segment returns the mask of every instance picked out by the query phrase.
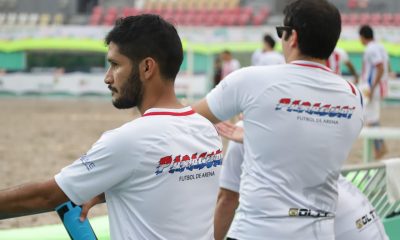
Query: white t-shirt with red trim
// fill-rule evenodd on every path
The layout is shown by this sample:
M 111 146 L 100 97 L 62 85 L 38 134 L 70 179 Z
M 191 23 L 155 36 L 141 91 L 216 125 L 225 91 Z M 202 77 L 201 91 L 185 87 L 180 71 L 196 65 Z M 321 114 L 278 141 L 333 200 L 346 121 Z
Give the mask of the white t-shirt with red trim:
M 376 66 L 379 64 L 383 64 L 384 72 L 381 80 L 379 85 L 375 89 L 373 94 L 376 99 L 382 98 L 386 96 L 388 91 L 389 67 L 388 65 L 389 57 L 387 52 L 382 45 L 375 41 L 372 41 L 367 44 L 363 57 L 363 62 L 361 80 L 361 88 L 371 88 L 375 79 L 376 73 Z
M 104 133 L 89 151 L 72 164 L 64 168 L 55 177 L 56 182 L 68 197 L 76 204 L 81 204 L 104 192 L 109 216 L 111 239 L 183 239 L 201 239 L 208 240 L 213 239 L 213 214 L 218 191 L 219 172 L 222 164 L 222 146 L 220 138 L 213 125 L 206 119 L 193 111 L 190 107 L 180 109 L 159 109 L 155 108 L 147 110 L 143 116 L 116 129 Z
M 295 61 L 289 64 L 270 66 L 244 68 L 231 74 L 207 95 L 207 102 L 212 113 L 220 120 L 225 120 L 243 111 L 244 119 L 244 145 L 245 151 L 240 190 L 240 204 L 237 212 L 238 230 L 236 238 L 244 240 L 249 239 L 259 240 L 280 239 L 291 239 L 296 236 L 300 239 L 334 239 L 333 214 L 336 210 L 337 194 L 336 184 L 342 164 L 345 160 L 362 127 L 363 120 L 361 96 L 354 86 L 332 72 L 325 66 L 317 63 L 305 61 Z M 248 84 L 248 79 L 252 79 L 252 84 Z
M 348 55 L 343 49 L 339 48 L 335 48 L 331 55 L 326 61 L 326 66 L 332 70 L 335 73 L 339 75 L 343 74 L 342 73 L 342 70 L 341 65 L 349 61 L 349 57 Z
M 355 240 L 359 239 L 366 240 L 388 240 L 387 236 L 381 221 L 376 213 L 374 208 L 368 200 L 355 186 L 340 175 L 337 186 L 338 188 L 338 198 L 337 209 L 335 219 L 335 240 Z M 231 141 L 225 154 L 224 160 L 220 177 L 220 187 L 236 192 L 239 192 L 240 184 L 240 176 L 242 172 L 241 167 L 243 161 L 244 149 L 243 144 L 236 143 Z M 237 232 L 240 226 L 234 219 L 229 230 L 228 236 L 231 238 L 237 238 Z
M 366 47 L 363 57 L 362 73 L 361 78 L 360 88 L 363 93 L 369 94 L 373 95 L 372 101 L 366 101 L 365 110 L 365 114 L 364 118 L 366 123 L 370 124 L 379 123 L 380 117 L 380 100 L 387 95 L 388 91 L 389 69 L 388 63 L 389 59 L 388 55 L 386 51 L 382 45 L 377 42 L 371 41 Z M 377 70 L 376 66 L 379 64 L 383 64 L 384 72 L 381 79 L 379 85 L 375 88 L 373 93 L 369 93 L 375 79 Z M 369 97 L 365 97 L 366 100 L 369 100 Z

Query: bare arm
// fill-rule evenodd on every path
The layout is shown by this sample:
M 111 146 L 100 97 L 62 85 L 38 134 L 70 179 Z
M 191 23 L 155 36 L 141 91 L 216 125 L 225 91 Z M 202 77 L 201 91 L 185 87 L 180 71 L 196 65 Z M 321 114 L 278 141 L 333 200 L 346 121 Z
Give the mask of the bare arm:
M 383 63 L 380 63 L 376 65 L 376 73 L 375 78 L 372 85 L 371 89 L 370 100 L 372 99 L 375 88 L 379 85 L 382 79 L 382 78 L 384 71 L 384 67 Z
M 26 184 L 9 189 L 0 191 L 0 219 L 12 218 L 16 217 L 29 215 L 52 211 L 59 205 L 69 200 L 62 190 L 61 190 L 53 178 L 45 182 Z
M 207 99 L 202 99 L 197 103 L 192 106 L 192 107 L 195 111 L 201 115 L 206 118 L 213 123 L 217 123 L 221 121 L 220 120 L 216 118 L 209 108 L 208 104 L 206 100 Z
M 345 64 L 352 75 L 353 75 L 354 79 L 354 83 L 357 84 L 358 84 L 359 80 L 359 77 L 353 65 L 350 61 L 346 61 L 348 62 L 345 62 Z
M 215 210 L 214 223 L 214 236 L 215 240 L 221 240 L 225 239 L 225 237 L 229 229 L 235 214 L 235 211 L 238 206 L 239 202 L 239 193 L 222 188 L 221 187 L 218 196 L 217 205 Z

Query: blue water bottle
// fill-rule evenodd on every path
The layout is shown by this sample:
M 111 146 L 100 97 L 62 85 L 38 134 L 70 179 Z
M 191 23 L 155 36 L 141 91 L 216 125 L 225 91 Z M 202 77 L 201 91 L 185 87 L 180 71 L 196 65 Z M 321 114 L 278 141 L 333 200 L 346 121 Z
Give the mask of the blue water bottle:
M 80 215 L 82 210 L 81 207 L 76 205 L 73 202 L 69 201 L 62 204 L 55 209 L 60 217 L 71 239 L 72 240 L 98 240 L 87 218 L 82 223 L 80 220 Z

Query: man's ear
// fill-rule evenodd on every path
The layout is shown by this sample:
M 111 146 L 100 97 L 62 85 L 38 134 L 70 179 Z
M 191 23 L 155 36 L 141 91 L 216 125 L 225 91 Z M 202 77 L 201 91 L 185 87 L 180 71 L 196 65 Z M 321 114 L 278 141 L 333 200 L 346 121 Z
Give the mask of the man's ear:
M 289 42 L 290 40 L 289 45 L 293 48 L 297 48 L 298 44 L 298 36 L 297 31 L 293 29 L 290 37 L 289 38 Z
M 154 59 L 150 57 L 146 57 L 148 58 L 143 59 L 140 64 L 139 66 L 139 70 L 143 79 L 146 80 L 150 79 L 158 70 L 158 65 Z

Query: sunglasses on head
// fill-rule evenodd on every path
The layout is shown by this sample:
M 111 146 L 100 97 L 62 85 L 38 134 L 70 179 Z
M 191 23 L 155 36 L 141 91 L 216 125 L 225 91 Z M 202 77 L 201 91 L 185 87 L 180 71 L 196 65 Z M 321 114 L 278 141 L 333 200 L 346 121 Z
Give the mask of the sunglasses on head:
M 276 26 L 276 31 L 279 38 L 282 38 L 283 34 L 284 30 L 285 31 L 289 32 L 295 28 L 288 26 Z

